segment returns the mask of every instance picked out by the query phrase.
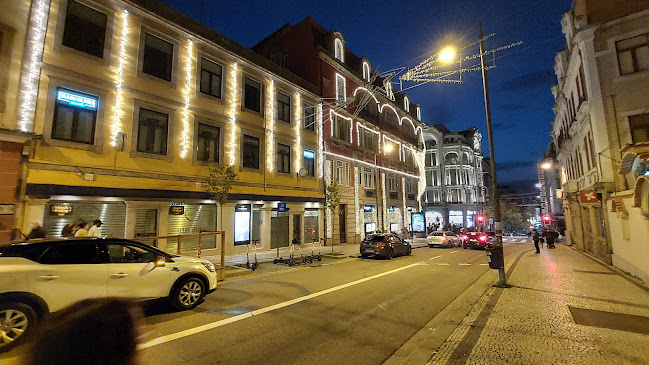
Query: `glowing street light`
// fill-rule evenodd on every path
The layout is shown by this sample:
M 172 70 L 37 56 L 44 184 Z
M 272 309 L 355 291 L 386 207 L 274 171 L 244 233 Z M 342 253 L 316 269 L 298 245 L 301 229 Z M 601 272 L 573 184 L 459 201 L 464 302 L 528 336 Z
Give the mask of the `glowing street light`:
M 547 170 L 551 169 L 553 165 L 552 164 L 551 162 L 545 162 L 540 165 L 540 166 L 542 169 Z
M 386 143 L 384 147 L 384 151 L 387 153 L 390 153 L 394 150 L 394 146 L 392 144 L 388 143 Z
M 455 58 L 456 56 L 456 52 L 454 48 L 455 47 L 448 46 L 450 47 L 444 47 L 439 54 L 439 60 L 443 62 L 448 63 L 452 62 Z

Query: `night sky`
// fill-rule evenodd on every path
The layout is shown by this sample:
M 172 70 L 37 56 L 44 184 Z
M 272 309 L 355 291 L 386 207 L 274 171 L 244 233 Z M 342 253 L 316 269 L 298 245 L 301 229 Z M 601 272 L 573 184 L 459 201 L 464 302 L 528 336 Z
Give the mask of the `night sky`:
M 346 41 L 346 45 L 359 57 L 366 56 L 375 70 L 384 71 L 400 67 L 413 67 L 432 52 L 451 42 L 466 44 L 477 38 L 477 24 L 482 21 L 484 34 L 497 33 L 485 43 L 488 49 L 520 41 L 525 44 L 498 53 L 495 62 L 497 67 L 488 73 L 499 183 L 510 185 L 521 191 L 533 191 L 537 177 L 536 164 L 546 151 L 553 117 L 551 86 L 557 82 L 553 70 L 555 54 L 566 46 L 560 23 L 562 14 L 569 10 L 572 0 L 541 0 L 537 1 L 507 0 L 462 0 L 340 1 L 290 1 L 286 0 L 266 1 L 236 0 L 213 1 L 207 0 L 162 0 L 167 4 L 247 47 L 251 47 L 285 24 L 296 24 L 309 15 L 326 29 L 341 31 Z M 410 101 L 422 105 L 422 120 L 429 124 L 444 124 L 451 130 L 463 130 L 475 125 L 483 134 L 484 153 L 488 156 L 488 149 L 482 85 L 480 72 L 473 72 L 464 76 L 464 84 L 427 84 L 408 90 Z M 404 84 L 404 88 L 413 84 Z

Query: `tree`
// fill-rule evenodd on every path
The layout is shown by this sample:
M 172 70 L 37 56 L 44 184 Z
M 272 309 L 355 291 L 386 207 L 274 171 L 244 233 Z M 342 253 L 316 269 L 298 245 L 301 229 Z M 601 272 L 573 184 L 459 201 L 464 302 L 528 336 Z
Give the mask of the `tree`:
M 501 200 L 500 203 L 501 215 L 501 219 L 503 226 L 503 230 L 506 231 L 521 230 L 527 226 L 527 217 L 523 213 L 520 207 L 511 201 L 505 200 Z M 493 218 L 494 217 L 493 210 L 493 206 L 489 205 L 485 210 L 486 215 Z
M 207 186 L 207 190 L 213 200 L 219 203 L 220 207 L 220 213 L 221 231 L 223 228 L 223 206 L 227 201 L 235 179 L 238 177 L 233 166 L 222 166 L 218 165 L 209 167 L 209 175 L 206 180 Z
M 331 213 L 333 221 L 333 216 L 335 211 L 340 203 L 340 198 L 339 193 L 338 186 L 336 182 L 331 183 L 326 185 L 325 194 L 326 201 L 325 202 L 325 209 L 328 209 Z M 332 238 L 332 255 L 333 253 L 333 240 Z M 325 236 L 325 245 L 327 238 Z M 333 227 L 333 222 L 331 222 L 331 223 Z

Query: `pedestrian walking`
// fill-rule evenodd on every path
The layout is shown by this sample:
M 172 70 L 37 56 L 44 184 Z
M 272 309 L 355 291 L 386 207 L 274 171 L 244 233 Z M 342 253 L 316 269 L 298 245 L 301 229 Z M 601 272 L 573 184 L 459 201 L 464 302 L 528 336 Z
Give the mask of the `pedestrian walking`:
M 62 237 L 74 237 L 75 233 L 74 226 L 74 224 L 70 223 L 68 224 L 66 224 L 63 228 L 61 234 Z
M 99 227 L 103 224 L 101 220 L 97 219 L 95 221 L 94 219 L 93 225 L 89 230 L 88 232 L 90 237 L 101 237 L 102 235 L 99 229 Z
M 554 229 L 550 228 L 548 228 L 544 233 L 545 238 L 547 243 L 547 247 L 550 248 L 555 248 L 555 242 L 556 238 L 558 235 Z
M 144 335 L 143 316 L 142 309 L 132 302 L 124 299 L 112 298 L 97 298 L 83 300 L 46 317 L 43 323 L 39 325 L 36 335 L 24 357 L 23 364 L 28 365 L 71 364 L 130 365 L 138 364 L 137 353 L 137 346 L 143 339 Z
M 82 222 L 78 224 L 79 229 L 76 232 L 74 236 L 75 237 L 89 237 L 88 224 L 87 222 Z
M 47 234 L 46 230 L 42 227 L 42 224 L 38 221 L 33 221 L 31 224 L 32 229 L 31 230 L 27 237 L 29 239 L 34 239 L 45 238 Z
M 532 233 L 532 237 L 536 251 L 537 254 L 541 253 L 540 252 L 539 244 L 540 238 L 540 236 L 537 230 L 535 229 L 533 229 Z

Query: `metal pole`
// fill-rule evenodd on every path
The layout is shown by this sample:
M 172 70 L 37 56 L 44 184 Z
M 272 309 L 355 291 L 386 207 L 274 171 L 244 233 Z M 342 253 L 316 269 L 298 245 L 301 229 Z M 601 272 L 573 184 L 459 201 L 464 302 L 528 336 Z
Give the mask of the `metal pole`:
M 485 51 L 482 27 L 481 23 L 479 23 L 480 54 L 482 74 L 483 83 L 486 118 L 489 146 L 491 158 L 492 187 L 493 193 L 493 199 L 494 221 L 496 233 L 496 247 L 503 248 L 502 235 L 502 227 L 500 207 L 500 203 L 496 171 L 496 163 L 493 139 L 493 135 L 489 97 L 487 72 L 485 58 Z M 506 285 L 506 279 L 504 267 L 498 269 L 499 271 L 499 285 Z

